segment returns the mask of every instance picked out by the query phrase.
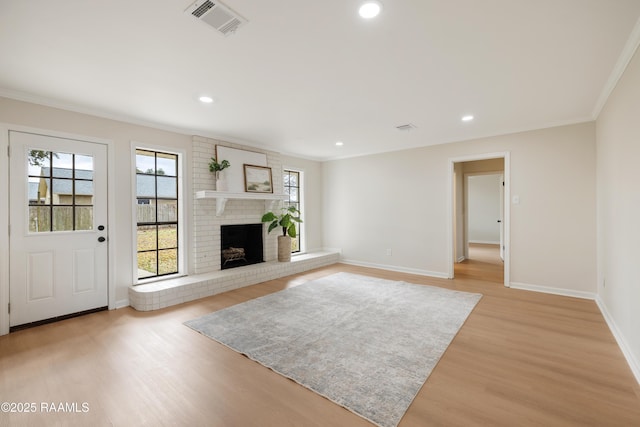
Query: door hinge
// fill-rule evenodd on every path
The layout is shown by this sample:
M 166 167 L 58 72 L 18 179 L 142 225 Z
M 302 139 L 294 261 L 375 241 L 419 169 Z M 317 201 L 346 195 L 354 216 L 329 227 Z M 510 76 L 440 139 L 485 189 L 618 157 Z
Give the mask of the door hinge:
M 7 156 L 10 157 L 11 151 L 11 147 L 9 146 L 7 146 Z
M 8 303 L 8 314 L 12 313 L 11 312 L 11 305 L 12 304 Z

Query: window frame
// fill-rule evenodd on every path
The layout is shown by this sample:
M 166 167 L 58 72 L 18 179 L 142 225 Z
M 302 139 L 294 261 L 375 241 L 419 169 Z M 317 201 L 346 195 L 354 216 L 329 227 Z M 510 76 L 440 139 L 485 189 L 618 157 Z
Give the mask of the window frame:
M 171 147 L 143 144 L 132 141 L 131 146 L 131 169 L 132 177 L 131 182 L 132 192 L 131 194 L 132 230 L 131 236 L 132 240 L 132 282 L 134 286 L 149 283 L 185 276 L 186 272 L 188 249 L 188 245 L 186 241 L 186 223 L 185 198 L 187 191 L 184 178 L 185 164 L 187 157 L 185 151 Z M 177 253 L 178 260 L 177 264 L 178 270 L 176 273 L 172 273 L 145 278 L 138 278 L 138 256 L 137 233 L 138 229 L 137 212 L 138 201 L 137 188 L 136 152 L 139 150 L 164 154 L 177 155 L 177 210 L 178 214 L 177 223 L 178 234 Z M 156 222 L 156 224 L 162 224 L 162 222 Z
M 283 169 L 282 181 L 283 187 L 283 194 L 288 194 L 284 191 L 286 187 L 284 177 L 289 173 L 293 172 L 298 174 L 298 208 L 300 212 L 300 217 L 303 222 L 297 224 L 298 245 L 299 249 L 298 251 L 292 251 L 292 256 L 294 256 L 306 253 L 305 231 L 304 212 L 305 214 L 304 197 L 305 192 L 304 187 L 304 170 L 299 168 L 284 166 Z M 289 203 L 289 199 L 283 201 L 283 206 Z

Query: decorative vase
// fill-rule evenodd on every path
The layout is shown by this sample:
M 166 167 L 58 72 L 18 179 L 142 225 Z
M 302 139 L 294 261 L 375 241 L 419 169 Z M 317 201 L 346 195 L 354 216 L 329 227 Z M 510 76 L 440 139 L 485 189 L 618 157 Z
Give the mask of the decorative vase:
M 225 179 L 217 179 L 216 182 L 216 191 L 227 191 L 228 189 L 227 180 Z
M 291 262 L 291 237 L 287 235 L 287 236 L 280 235 L 278 238 L 278 262 Z
M 216 174 L 216 191 L 225 192 L 223 191 L 228 191 L 228 186 L 226 178 L 225 180 L 225 175 L 223 171 L 217 171 Z

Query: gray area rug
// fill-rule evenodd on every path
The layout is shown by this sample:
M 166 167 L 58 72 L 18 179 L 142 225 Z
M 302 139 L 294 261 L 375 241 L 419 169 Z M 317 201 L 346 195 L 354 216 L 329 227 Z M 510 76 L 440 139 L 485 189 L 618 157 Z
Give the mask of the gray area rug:
M 479 300 L 481 295 L 422 285 L 391 281 L 346 273 L 338 273 L 208 314 L 184 324 L 310 389 L 381 427 L 395 427 L 398 423 L 446 349 Z

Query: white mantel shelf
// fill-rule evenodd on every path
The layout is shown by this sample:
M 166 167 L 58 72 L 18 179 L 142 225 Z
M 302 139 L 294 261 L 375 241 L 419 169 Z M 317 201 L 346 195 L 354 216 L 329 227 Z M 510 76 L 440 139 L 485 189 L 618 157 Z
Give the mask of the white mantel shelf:
M 223 214 L 227 200 L 233 199 L 256 200 L 261 200 L 265 201 L 265 210 L 273 210 L 273 204 L 278 201 L 286 200 L 289 196 L 285 194 L 259 193 L 244 193 L 222 192 L 210 190 L 204 190 L 202 191 L 197 191 L 195 195 L 195 199 L 216 199 L 216 216 L 220 216 Z

